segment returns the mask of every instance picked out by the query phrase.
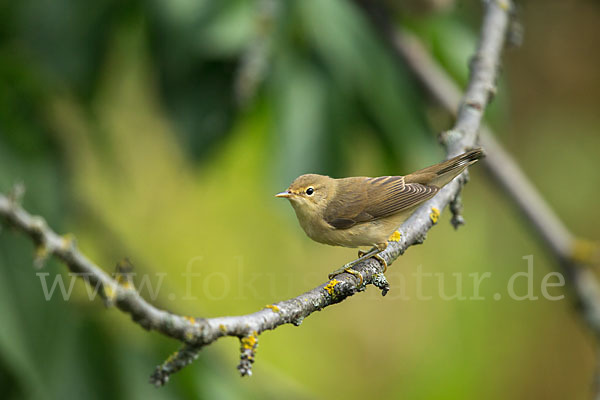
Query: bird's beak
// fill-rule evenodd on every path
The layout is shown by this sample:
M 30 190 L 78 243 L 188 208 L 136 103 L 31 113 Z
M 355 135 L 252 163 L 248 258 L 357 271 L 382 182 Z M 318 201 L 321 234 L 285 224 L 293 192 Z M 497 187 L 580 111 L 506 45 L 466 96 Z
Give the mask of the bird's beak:
M 291 193 L 289 191 L 285 191 L 280 193 L 279 193 L 275 195 L 275 197 L 282 198 L 289 198 L 291 197 Z

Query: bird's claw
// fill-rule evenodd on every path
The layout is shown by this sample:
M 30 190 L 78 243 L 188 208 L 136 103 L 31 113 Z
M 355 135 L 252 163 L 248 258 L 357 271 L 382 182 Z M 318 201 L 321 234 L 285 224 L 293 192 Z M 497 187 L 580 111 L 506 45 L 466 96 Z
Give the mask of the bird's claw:
M 353 269 L 352 270 L 353 265 L 352 263 L 348 263 L 341 268 L 329 274 L 328 277 L 331 281 L 334 277 L 342 273 L 346 272 L 358 278 L 359 280 L 359 287 L 363 285 L 364 281 L 362 274 L 357 271 Z
M 371 256 L 380 262 L 383 266 L 383 270 L 382 274 L 386 274 L 385 273 L 387 270 L 388 266 L 387 261 L 379 254 L 375 254 L 377 255 Z
M 383 265 L 384 269 L 382 273 L 384 273 L 387 271 L 388 265 L 385 259 L 378 253 L 377 253 L 368 258 L 374 258 L 380 262 Z M 376 248 L 381 252 L 382 251 L 387 247 L 387 243 L 386 242 L 385 246 L 375 246 L 371 251 L 367 252 L 363 251 L 359 249 L 358 252 L 358 257 L 359 259 L 363 258 L 366 254 L 368 254 Z

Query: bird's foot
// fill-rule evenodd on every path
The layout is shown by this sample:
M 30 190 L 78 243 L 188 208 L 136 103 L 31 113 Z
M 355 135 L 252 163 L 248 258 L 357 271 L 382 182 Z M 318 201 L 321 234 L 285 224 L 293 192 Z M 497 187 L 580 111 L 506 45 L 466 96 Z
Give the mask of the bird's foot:
M 385 274 L 386 270 L 387 272 L 388 265 L 386 260 L 378 253 L 373 256 L 372 257 L 376 259 L 383 265 L 383 269 L 382 274 Z
M 351 268 L 355 265 L 362 260 L 358 259 L 352 262 L 346 264 L 342 267 L 334 271 L 327 276 L 330 280 L 334 278 L 336 276 L 342 273 L 346 272 L 358 278 L 359 280 L 359 287 L 363 285 L 364 281 L 362 274 Z
M 355 276 L 359 279 L 359 286 L 363 286 L 364 280 L 363 275 L 352 268 L 357 264 L 361 262 L 370 258 L 375 258 L 382 264 L 384 268 L 383 273 L 385 273 L 387 269 L 387 263 L 385 259 L 378 254 L 387 247 L 387 243 L 379 245 L 375 246 L 368 252 L 364 252 L 359 250 L 357 259 L 351 262 L 346 264 L 342 267 L 329 274 L 329 279 L 334 279 L 332 278 L 344 272 L 350 273 Z
M 388 266 L 386 260 L 379 254 L 387 248 L 387 243 L 383 243 L 378 245 L 377 245 L 372 248 L 367 252 L 361 251 L 363 250 L 358 250 L 358 256 L 359 258 L 355 261 L 357 262 L 361 261 L 365 259 L 371 258 L 371 257 L 376 259 L 382 264 L 384 268 L 383 273 L 387 271 Z

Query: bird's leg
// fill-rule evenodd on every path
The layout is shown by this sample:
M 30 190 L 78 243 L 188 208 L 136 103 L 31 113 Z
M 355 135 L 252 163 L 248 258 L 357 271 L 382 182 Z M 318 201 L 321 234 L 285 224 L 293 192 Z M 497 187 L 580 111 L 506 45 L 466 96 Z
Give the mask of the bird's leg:
M 373 258 L 377 259 L 383 266 L 384 267 L 383 271 L 384 275 L 387 270 L 388 266 L 386 260 L 379 254 L 382 252 L 387 248 L 387 242 L 384 242 L 384 243 L 376 245 L 375 247 L 379 250 L 376 254 L 373 255 Z
M 355 260 L 358 262 L 364 257 L 368 258 L 372 257 L 378 260 L 384 266 L 384 270 L 383 272 L 384 274 L 387 270 L 387 263 L 384 258 L 380 256 L 379 253 L 383 251 L 387 248 L 387 242 L 376 245 L 368 252 L 365 252 L 359 249 L 358 254 L 359 260 Z M 371 254 L 370 257 L 366 255 Z
M 352 269 L 352 267 L 361 262 L 372 257 L 376 259 L 381 262 L 384 267 L 384 273 L 387 269 L 387 262 L 378 254 L 387 248 L 387 243 L 383 243 L 373 247 L 369 252 L 365 253 L 359 250 L 359 258 L 346 264 L 342 267 L 336 270 L 329 274 L 329 279 L 331 279 L 337 275 L 342 273 L 347 272 L 359 278 L 360 282 L 359 286 L 363 285 L 363 279 L 362 275 L 358 272 Z

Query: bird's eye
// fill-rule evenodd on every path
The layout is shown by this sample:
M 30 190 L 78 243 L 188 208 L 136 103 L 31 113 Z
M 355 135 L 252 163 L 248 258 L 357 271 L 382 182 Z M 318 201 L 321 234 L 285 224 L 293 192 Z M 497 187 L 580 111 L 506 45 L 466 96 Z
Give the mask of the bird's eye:
M 313 195 L 314 191 L 314 188 L 312 187 L 310 187 L 306 189 L 306 194 L 310 196 Z

